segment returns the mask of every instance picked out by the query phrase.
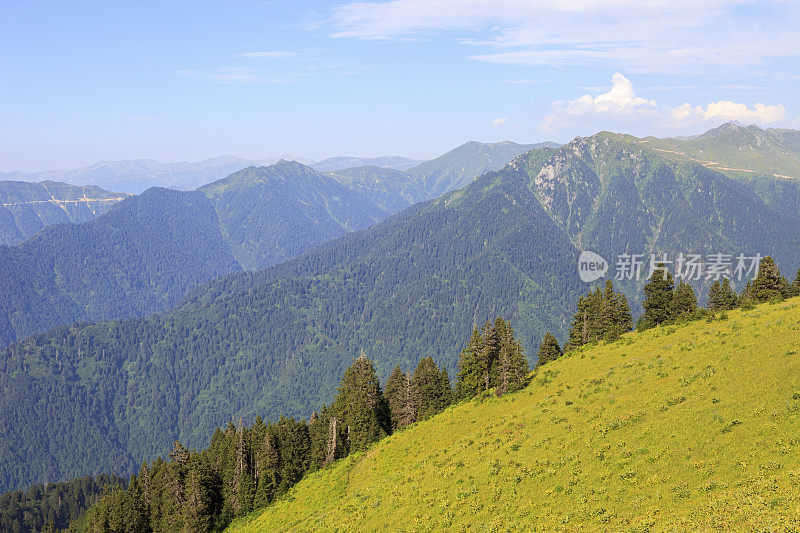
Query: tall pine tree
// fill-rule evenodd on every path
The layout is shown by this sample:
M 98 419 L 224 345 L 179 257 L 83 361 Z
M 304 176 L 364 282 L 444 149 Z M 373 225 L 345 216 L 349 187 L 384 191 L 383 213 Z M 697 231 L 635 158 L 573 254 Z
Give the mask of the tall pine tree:
M 457 399 L 462 399 L 471 398 L 483 390 L 485 391 L 480 361 L 484 348 L 484 340 L 476 327 L 472 333 L 471 339 L 468 345 L 462 351 L 459 357 L 457 382 L 455 394 Z
M 499 318 L 496 322 L 495 327 L 499 335 L 500 343 L 498 357 L 498 379 L 497 390 L 498 394 L 502 394 L 518 390 L 524 386 L 526 382 L 529 369 L 527 361 L 524 355 L 522 346 L 515 340 L 513 331 L 509 324 Z
M 413 402 L 418 420 L 424 420 L 444 410 L 452 402 L 452 395 L 449 380 L 444 369 L 439 369 L 431 357 L 421 359 L 412 377 L 411 384 Z
M 673 317 L 672 303 L 674 291 L 674 284 L 672 276 L 663 264 L 659 264 L 646 283 L 643 290 L 644 290 L 645 299 L 642 305 L 644 309 L 644 313 L 640 320 L 639 325 L 639 329 L 645 329 L 669 322 Z
M 697 308 L 697 298 L 691 286 L 681 279 L 675 289 L 671 304 L 671 309 L 672 317 L 676 318 L 683 315 L 689 315 L 695 312 Z
M 753 280 L 746 294 L 746 298 L 754 302 L 763 302 L 778 299 L 782 299 L 787 297 L 789 293 L 789 284 L 780 272 L 772 257 L 768 256 L 761 259 L 757 277 Z
M 349 437 L 349 447 L 351 451 L 362 451 L 370 444 L 389 434 L 391 430 L 391 418 L 384 400 L 372 361 L 361 354 L 344 373 L 338 391 L 338 395 L 331 409 L 332 415 L 338 418 L 347 430 Z
M 414 422 L 416 418 L 411 384 L 407 375 L 401 370 L 399 366 L 396 366 L 386 383 L 384 393 L 390 412 L 393 430 L 405 427 Z

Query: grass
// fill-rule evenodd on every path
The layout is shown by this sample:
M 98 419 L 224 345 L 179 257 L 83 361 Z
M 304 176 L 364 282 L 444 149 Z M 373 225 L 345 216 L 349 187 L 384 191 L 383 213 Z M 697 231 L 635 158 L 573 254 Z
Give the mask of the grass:
M 800 300 L 796 300 L 727 313 L 727 318 L 628 334 L 613 343 L 580 350 L 538 370 L 525 390 L 499 398 L 488 395 L 453 407 L 438 416 L 386 438 L 366 451 L 306 477 L 283 500 L 232 523 L 230 531 L 332 531 L 375 530 L 426 531 L 658 531 L 667 530 L 800 531 L 800 314 Z

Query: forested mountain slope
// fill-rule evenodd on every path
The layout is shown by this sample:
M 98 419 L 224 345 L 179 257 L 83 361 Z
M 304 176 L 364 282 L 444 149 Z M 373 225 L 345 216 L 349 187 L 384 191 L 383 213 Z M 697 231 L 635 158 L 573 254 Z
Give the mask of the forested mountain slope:
M 17 532 L 67 530 L 72 523 L 82 518 L 86 511 L 93 505 L 108 491 L 118 486 L 126 486 L 127 479 L 111 475 L 102 475 L 94 477 L 89 476 L 68 481 L 35 485 L 23 490 L 13 491 L 0 495 L 0 530 L 13 533 Z
M 339 374 L 361 347 L 373 355 L 382 372 L 399 362 L 415 362 L 425 354 L 440 355 L 452 371 L 458 350 L 451 339 L 466 337 L 473 325 L 498 312 L 513 317 L 528 346 L 546 330 L 564 330 L 567 307 L 580 287 L 572 267 L 576 251 L 523 184 L 500 173 L 486 176 L 468 188 L 434 203 L 419 205 L 371 229 L 330 244 L 303 259 L 263 273 L 234 276 L 207 286 L 174 312 L 141 320 L 63 327 L 16 344 L 0 354 L 0 386 L 6 393 L 0 400 L 0 419 L 9 425 L 0 440 L 0 484 L 12 488 L 36 479 L 61 479 L 97 469 L 130 472 L 134 464 L 167 451 L 176 437 L 193 446 L 203 443 L 213 428 L 232 418 L 260 413 L 307 414 L 332 396 Z M 39 399 L 31 408 L 21 399 L 32 397 Z M 20 450 L 14 442 L 32 443 Z
M 601 133 L 588 138 L 579 138 L 556 150 L 543 161 L 539 153 L 534 152 L 521 156 L 510 165 L 530 178 L 530 186 L 553 219 L 568 233 L 579 248 L 596 250 L 608 256 L 623 253 L 662 253 L 737 253 L 773 255 L 780 264 L 793 269 L 800 263 L 800 214 L 789 216 L 771 208 L 748 188 L 718 172 L 691 161 L 675 160 L 638 142 L 637 138 L 609 133 Z
M 435 159 L 421 163 L 406 170 L 373 166 L 352 167 L 335 171 L 331 174 L 341 182 L 371 201 L 389 214 L 394 214 L 412 204 L 436 198 L 451 191 L 465 187 L 478 177 L 488 172 L 499 170 L 517 156 L 532 149 L 557 147 L 557 144 L 548 142 L 529 145 L 522 145 L 507 141 L 495 143 L 481 143 L 472 141 L 464 144 Z
M 526 153 L 499 171 L 487 174 L 467 187 L 427 203 L 415 205 L 373 227 L 320 246 L 300 258 L 261 272 L 233 275 L 197 289 L 177 310 L 145 319 L 71 326 L 13 344 L 0 355 L 0 387 L 8 392 L 0 401 L 0 420 L 15 420 L 0 438 L 0 455 L 0 482 L 4 487 L 85 474 L 88 460 L 102 472 L 121 464 L 127 473 L 133 464 L 167 452 L 176 438 L 192 446 L 202 445 L 213 428 L 239 417 L 291 415 L 305 416 L 332 397 L 337 377 L 363 347 L 385 377 L 396 363 L 408 367 L 430 354 L 453 372 L 457 354 L 452 338 L 464 338 L 489 316 L 503 315 L 513 322 L 523 345 L 533 348 L 547 330 L 564 337 L 577 295 L 583 291 L 575 267 L 579 249 L 589 246 L 602 253 L 617 252 L 627 243 L 638 253 L 718 251 L 731 254 L 753 250 L 776 256 L 784 272 L 796 272 L 798 261 L 797 224 L 765 205 L 759 197 L 719 173 L 693 164 L 677 162 L 622 136 L 601 134 L 555 149 L 546 148 Z M 19 399 L 37 397 L 35 425 Z M 13 442 L 32 442 L 25 450 L 15 450 Z M 59 443 L 47 448 L 37 443 Z
M 408 172 L 387 168 L 381 168 L 373 166 L 364 166 L 338 170 L 332 174 L 336 179 L 389 214 L 394 214 L 413 204 L 429 199 L 427 193 Z
M 659 139 L 648 137 L 638 141 L 657 150 L 667 157 L 694 161 L 725 174 L 742 183 L 755 192 L 771 206 L 782 213 L 793 216 L 800 214 L 800 131 L 788 129 L 762 129 L 755 125 L 745 126 L 735 123 L 726 123 L 703 134 L 689 138 L 675 138 Z
M 557 144 L 550 142 L 535 144 L 522 145 L 508 141 L 493 143 L 482 143 L 471 141 L 460 146 L 432 160 L 424 162 L 407 171 L 426 195 L 426 199 L 436 198 L 447 192 L 467 186 L 477 177 L 487 172 L 499 170 L 516 156 L 533 149 L 546 148 L 555 148 Z
M 523 529 L 554 530 L 693 530 L 780 531 L 798 528 L 800 445 L 795 429 L 800 421 L 800 361 L 798 357 L 800 301 L 795 299 L 775 305 L 765 304 L 748 311 L 732 311 L 713 320 L 628 334 L 614 343 L 580 349 L 537 369 L 528 388 L 497 398 L 493 393 L 462 404 L 374 444 L 366 453 L 352 455 L 305 478 L 278 502 L 230 525 L 228 532 L 430 529 L 441 530 Z
M 388 215 L 384 211 L 332 178 L 297 162 L 281 161 L 268 167 L 249 167 L 199 189 L 213 204 L 219 216 L 222 232 L 234 255 L 245 269 L 261 269 L 298 256 L 316 245 L 354 231 L 368 227 Z
M 22 244 L 0 248 L 0 345 L 73 321 L 137 317 L 168 308 L 178 302 L 195 286 L 238 270 L 263 268 L 297 256 L 316 245 L 370 225 L 388 214 L 329 176 L 323 175 L 298 163 L 284 161 L 269 167 L 250 167 L 194 192 L 155 188 L 125 200 L 103 216 L 87 223 L 53 225 Z M 64 197 L 86 188 L 63 186 Z M 23 182 L 16 189 L 30 190 Z
M 47 181 L 36 183 L 17 181 L 0 181 L 0 245 L 17 245 L 50 225 L 66 222 L 78 223 L 88 221 L 105 212 L 112 206 L 128 195 L 110 192 L 93 186 L 75 186 L 57 182 Z
M 139 196 L 129 198 L 116 205 L 105 215 L 84 224 L 60 224 L 46 228 L 33 238 L 16 247 L 0 247 L 0 343 L 4 344 L 33 333 L 78 320 L 139 316 L 174 305 L 191 289 L 204 282 L 238 270 L 238 265 L 224 244 L 216 215 L 211 204 L 202 194 L 154 188 Z
M 147 192 L 132 200 L 139 207 L 123 211 L 131 216 L 109 215 L 96 224 L 68 226 L 45 231 L 41 237 L 19 245 L 18 249 L 0 249 L 0 273 L 8 274 L 0 285 L 0 345 L 71 321 L 140 316 L 171 306 L 197 285 L 238 269 L 259 270 L 296 257 L 317 245 L 371 225 L 428 196 L 406 181 L 409 176 L 387 168 L 368 167 L 366 175 L 357 168 L 350 179 L 325 175 L 297 162 L 281 161 L 268 167 L 249 167 L 198 189 L 212 204 L 216 218 L 196 192 Z M 4 234 L 13 241 L 69 216 L 91 220 L 99 209 L 95 204 L 110 204 L 122 197 L 94 188 L 51 183 L 2 182 L 0 188 L 10 206 L 0 207 L 0 238 Z M 79 175 L 133 175 L 135 170 L 162 173 L 172 169 L 151 161 L 109 163 L 109 169 L 98 168 Z M 244 160 L 233 158 L 176 166 L 187 172 L 243 164 Z M 210 235 L 206 252 L 198 249 L 206 235 Z M 498 166 L 506 161 L 491 157 L 486 164 Z M 94 203 L 83 203 L 87 195 L 101 198 Z M 179 260 L 163 266 L 158 264 L 172 256 Z M 449 166 L 459 162 L 453 157 L 446 159 Z M 51 197 L 65 197 L 56 204 Z M 19 198 L 29 199 L 20 207 Z

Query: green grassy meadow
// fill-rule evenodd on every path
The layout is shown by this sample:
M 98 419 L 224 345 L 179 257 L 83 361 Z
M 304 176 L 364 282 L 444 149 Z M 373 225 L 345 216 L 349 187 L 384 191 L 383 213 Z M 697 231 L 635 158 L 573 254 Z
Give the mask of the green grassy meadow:
M 498 398 L 491 394 L 453 407 L 427 421 L 416 424 L 373 445 L 366 453 L 353 455 L 305 478 L 280 501 L 233 523 L 229 531 L 360 531 L 383 530 L 416 531 L 679 531 L 702 530 L 739 531 L 800 531 L 800 298 L 783 302 L 728 312 L 711 320 L 627 334 L 616 342 L 577 350 L 535 372 L 527 389 Z

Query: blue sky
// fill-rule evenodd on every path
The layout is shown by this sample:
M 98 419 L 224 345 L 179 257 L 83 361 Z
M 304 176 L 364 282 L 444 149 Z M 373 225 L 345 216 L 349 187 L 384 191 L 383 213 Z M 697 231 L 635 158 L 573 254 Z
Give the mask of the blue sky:
M 494 0 L 393 0 L 386 2 L 193 1 L 189 2 L 4 2 L 0 19 L 0 170 L 70 169 L 102 160 L 153 158 L 163 161 L 194 160 L 232 153 L 255 158 L 289 153 L 312 159 L 340 155 L 432 157 L 468 140 L 561 141 L 605 129 L 643 135 L 692 134 L 729 120 L 778 127 L 800 127 L 800 3 L 795 1 L 702 0 Z

